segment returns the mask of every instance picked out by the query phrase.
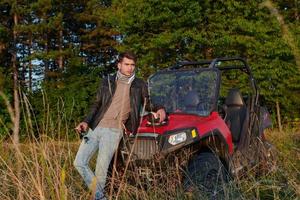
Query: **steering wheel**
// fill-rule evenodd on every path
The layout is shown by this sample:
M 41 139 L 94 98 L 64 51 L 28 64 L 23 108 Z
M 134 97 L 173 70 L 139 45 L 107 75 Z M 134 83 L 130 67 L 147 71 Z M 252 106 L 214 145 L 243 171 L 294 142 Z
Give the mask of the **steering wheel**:
M 167 122 L 167 116 L 166 119 L 164 121 L 160 122 L 160 118 L 158 117 L 159 118 L 155 118 L 155 117 L 151 112 L 147 117 L 147 125 L 150 126 L 161 126 L 166 124 Z

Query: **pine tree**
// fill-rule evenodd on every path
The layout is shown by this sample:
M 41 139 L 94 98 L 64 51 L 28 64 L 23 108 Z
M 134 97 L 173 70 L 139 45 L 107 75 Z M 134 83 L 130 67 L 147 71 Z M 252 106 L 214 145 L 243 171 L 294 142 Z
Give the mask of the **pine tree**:
M 116 29 L 120 32 L 120 45 L 119 49 L 131 49 L 139 55 L 140 59 L 139 65 L 143 76 L 146 77 L 158 69 L 169 66 L 179 60 L 196 60 L 202 58 L 210 58 L 232 56 L 240 56 L 246 58 L 250 64 L 257 80 L 262 95 L 265 99 L 270 109 L 275 109 L 277 99 L 283 107 L 284 115 L 288 116 L 292 106 L 295 105 L 295 100 L 299 98 L 299 72 L 295 66 L 296 59 L 290 47 L 282 37 L 283 33 L 277 20 L 263 4 L 263 1 L 250 1 L 244 2 L 231 0 L 229 1 L 187 1 L 183 0 L 177 1 L 160 1 L 152 0 L 148 1 L 132 0 L 123 1 L 115 0 L 112 5 L 114 14 L 111 14 L 111 22 Z M 299 111 L 299 103 L 297 103 L 297 108 L 292 108 Z

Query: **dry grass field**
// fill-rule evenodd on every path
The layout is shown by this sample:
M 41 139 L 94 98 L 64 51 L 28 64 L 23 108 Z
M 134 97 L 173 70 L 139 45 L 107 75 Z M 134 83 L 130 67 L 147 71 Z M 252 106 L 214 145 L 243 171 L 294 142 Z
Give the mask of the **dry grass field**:
M 46 137 L 38 141 L 29 141 L 22 143 L 17 146 L 7 142 L 2 142 L 0 148 L 0 200 L 23 199 L 37 199 L 46 200 L 51 199 L 55 200 L 78 199 L 92 199 L 92 194 L 87 190 L 78 174 L 75 170 L 72 164 L 79 142 L 69 142 L 68 140 L 56 141 Z M 232 199 L 300 199 L 300 134 L 299 130 L 293 129 L 289 129 L 282 133 L 275 130 L 267 132 L 267 138 L 276 148 L 276 163 L 272 171 L 266 174 L 259 176 L 250 172 L 247 176 L 240 179 L 233 180 L 225 186 L 225 198 Z M 133 185 L 125 180 L 120 187 L 120 180 L 113 181 L 115 185 L 113 190 L 106 189 L 108 196 L 112 199 L 172 199 L 196 199 L 190 194 L 184 193 L 180 184 L 180 180 L 176 181 L 177 176 L 171 175 L 166 175 L 166 181 L 156 183 L 147 186 L 147 188 L 139 187 L 142 183 Z

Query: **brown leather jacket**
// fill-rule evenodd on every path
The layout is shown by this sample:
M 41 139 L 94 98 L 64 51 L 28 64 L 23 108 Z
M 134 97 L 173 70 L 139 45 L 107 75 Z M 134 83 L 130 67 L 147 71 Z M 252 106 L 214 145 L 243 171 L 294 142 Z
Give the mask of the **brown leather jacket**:
M 131 84 L 130 91 L 130 103 L 131 111 L 128 119 L 127 120 L 125 125 L 127 130 L 131 131 L 132 133 L 136 133 L 138 126 L 139 126 L 141 109 L 145 106 L 146 111 L 156 111 L 162 107 L 157 106 L 155 107 L 150 104 L 149 100 L 148 89 L 146 83 L 141 79 L 135 78 Z M 112 98 L 116 89 L 116 75 L 110 76 L 110 75 L 103 79 L 97 92 L 96 99 L 92 105 L 88 114 L 83 121 L 87 123 L 92 130 L 94 130 L 103 117 L 108 108 L 112 101 Z

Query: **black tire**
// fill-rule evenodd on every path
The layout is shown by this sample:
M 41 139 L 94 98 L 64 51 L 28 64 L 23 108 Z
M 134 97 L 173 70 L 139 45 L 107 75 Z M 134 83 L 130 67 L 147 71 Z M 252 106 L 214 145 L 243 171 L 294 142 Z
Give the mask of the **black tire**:
M 208 198 L 211 199 L 223 199 L 225 195 L 224 190 L 229 179 L 227 171 L 222 163 L 218 157 L 214 153 L 208 152 L 204 152 L 199 154 L 194 158 L 190 162 L 188 166 L 186 176 L 184 180 L 184 188 L 186 192 L 190 193 L 198 199 Z

